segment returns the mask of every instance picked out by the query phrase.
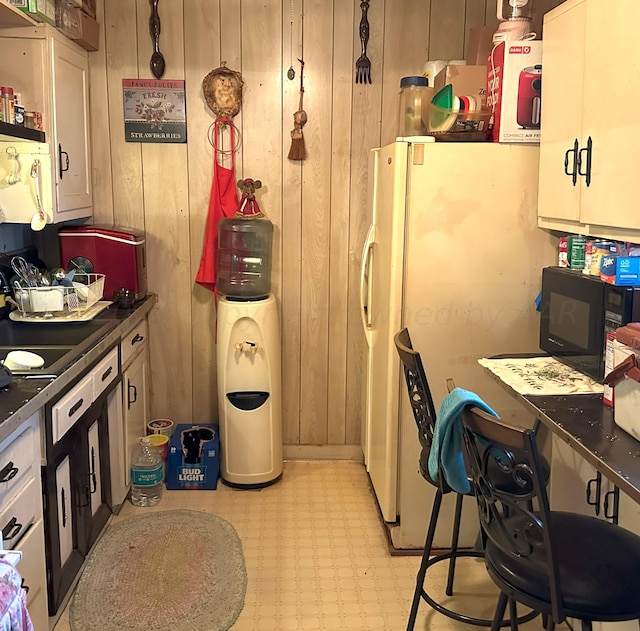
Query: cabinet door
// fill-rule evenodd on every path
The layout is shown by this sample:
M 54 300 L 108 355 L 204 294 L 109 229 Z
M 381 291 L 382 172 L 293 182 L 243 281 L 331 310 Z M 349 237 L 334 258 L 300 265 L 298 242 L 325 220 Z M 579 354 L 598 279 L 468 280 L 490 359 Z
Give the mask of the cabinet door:
M 614 489 L 612 483 L 605 477 L 597 474 L 595 468 L 577 453 L 574 449 L 555 435 L 552 438 L 552 452 L 550 486 L 550 502 L 552 510 L 558 510 L 605 518 L 605 496 Z
M 582 1 L 568 8 L 562 5 L 545 18 L 543 56 L 543 97 L 542 101 L 538 209 L 539 217 L 580 222 L 580 176 L 566 175 L 577 169 L 577 149 L 582 146 L 582 119 L 581 115 L 583 86 L 586 3 Z
M 88 57 L 56 38 L 50 39 L 53 73 L 52 82 L 55 134 L 55 146 L 51 146 L 54 154 L 57 201 L 57 221 L 78 216 L 77 210 L 92 207 L 88 108 Z
M 635 0 L 617 0 L 614 11 L 610 3 L 589 0 L 587 10 L 583 126 L 583 143 L 592 138 L 591 184 L 582 194 L 582 222 L 623 228 L 640 229 L 640 214 L 637 209 L 637 175 L 640 162 L 640 144 L 636 141 L 640 131 L 640 121 L 633 111 L 639 96 L 638 75 L 640 68 L 640 48 L 628 44 L 637 38 L 636 26 L 640 16 L 640 4 Z
M 48 627 L 46 575 L 43 520 L 39 519 L 29 530 L 18 546 L 23 551 L 23 558 L 18 567 L 19 571 L 28 590 L 27 597 L 27 606 L 35 631 L 45 631 Z
M 83 465 L 80 473 L 74 475 L 74 481 L 78 486 L 78 504 L 80 516 L 79 543 L 80 552 L 86 555 L 103 529 L 111 513 L 110 505 L 111 500 L 109 465 L 108 428 L 107 403 L 106 399 L 94 404 L 79 428 L 79 449 L 83 459 Z
M 123 372 L 123 402 L 127 442 L 126 481 L 127 487 L 130 483 L 130 469 L 133 452 L 138 439 L 146 434 L 146 427 L 148 420 L 148 364 L 145 346 L 127 369 Z
M 99 425 L 96 419 L 91 425 L 87 433 L 88 441 L 88 454 L 90 501 L 91 516 L 95 516 L 102 503 L 101 494 L 102 481 L 101 477 L 100 456 Z
M 80 521 L 80 506 L 82 497 L 78 490 L 79 480 L 82 474 L 83 464 L 80 454 L 81 446 L 76 432 L 69 432 L 58 444 L 48 459 L 48 464 L 42 468 L 43 493 L 45 510 L 45 544 L 47 551 L 47 582 L 49 615 L 55 615 L 84 561 L 84 553 L 80 551 L 78 543 L 83 531 Z
M 128 491 L 128 487 L 126 482 L 128 473 L 125 419 L 123 412 L 122 387 L 120 383 L 107 397 L 107 403 L 109 430 L 109 448 L 112 510 L 124 502 Z
M 70 468 L 70 459 L 67 455 L 56 468 L 55 473 L 55 484 L 57 491 L 58 535 L 60 558 L 60 567 L 64 567 L 65 564 L 70 557 L 74 547 L 73 534 L 73 517 Z

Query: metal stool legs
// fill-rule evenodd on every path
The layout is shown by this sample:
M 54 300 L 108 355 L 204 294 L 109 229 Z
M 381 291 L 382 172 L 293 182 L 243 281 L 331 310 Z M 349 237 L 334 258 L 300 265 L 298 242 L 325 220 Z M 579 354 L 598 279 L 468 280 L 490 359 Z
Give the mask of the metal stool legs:
M 446 594 L 450 597 L 453 593 L 453 585 L 455 566 L 458 557 L 484 558 L 483 552 L 472 550 L 458 550 L 458 541 L 463 499 L 463 494 L 456 494 L 456 504 L 451 546 L 451 552 L 434 556 L 430 558 L 437 522 L 441 507 L 443 494 L 438 488 L 434 500 L 421 562 L 416 578 L 416 584 L 406 631 L 414 630 L 418 609 L 421 599 L 428 603 L 434 610 L 448 617 L 463 623 L 484 627 L 492 627 L 497 616 L 492 619 L 478 618 L 454 611 L 437 602 L 427 592 L 424 585 L 428 568 L 441 561 L 449 560 Z M 538 612 L 532 611 L 522 617 L 512 620 L 501 621 L 498 627 L 506 627 L 517 628 L 517 624 L 528 622 L 537 616 Z M 502 616 L 507 604 L 505 600 Z M 512 614 L 516 613 L 512 609 Z

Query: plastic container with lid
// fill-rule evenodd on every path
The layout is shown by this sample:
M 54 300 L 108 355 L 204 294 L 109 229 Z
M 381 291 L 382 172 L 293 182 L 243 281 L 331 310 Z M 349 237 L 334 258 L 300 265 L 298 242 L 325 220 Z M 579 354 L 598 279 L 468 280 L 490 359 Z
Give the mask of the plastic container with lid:
M 400 91 L 398 96 L 397 135 L 401 137 L 410 136 L 423 136 L 427 134 L 427 123 L 430 104 L 435 92 L 433 88 L 428 86 L 428 79 L 423 76 L 409 76 L 401 78 Z
M 253 300 L 266 298 L 271 290 L 271 268 L 273 225 L 270 220 L 263 218 L 251 218 L 230 217 L 221 219 L 218 224 L 217 288 L 219 293 L 229 298 L 240 300 Z

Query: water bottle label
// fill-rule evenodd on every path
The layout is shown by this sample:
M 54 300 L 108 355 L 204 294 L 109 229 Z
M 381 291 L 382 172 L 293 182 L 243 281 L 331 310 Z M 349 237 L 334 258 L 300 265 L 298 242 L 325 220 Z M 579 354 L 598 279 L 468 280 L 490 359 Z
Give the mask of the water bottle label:
M 136 470 L 132 466 L 131 473 L 131 484 L 137 486 L 152 486 L 163 482 L 163 467 L 162 463 L 157 468 L 153 469 Z

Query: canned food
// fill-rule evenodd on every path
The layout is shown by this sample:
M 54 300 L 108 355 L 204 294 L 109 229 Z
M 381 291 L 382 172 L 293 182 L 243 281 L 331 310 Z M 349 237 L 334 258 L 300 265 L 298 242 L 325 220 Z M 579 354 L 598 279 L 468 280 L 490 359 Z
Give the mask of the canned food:
M 568 246 L 569 268 L 576 270 L 581 270 L 585 267 L 586 244 L 586 240 L 584 236 L 578 235 L 571 235 L 568 240 Z
M 170 437 L 173 433 L 175 427 L 173 421 L 168 419 L 156 419 L 151 421 L 147 425 L 147 434 L 161 434 Z

